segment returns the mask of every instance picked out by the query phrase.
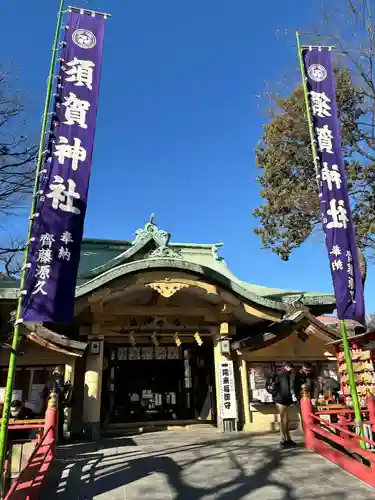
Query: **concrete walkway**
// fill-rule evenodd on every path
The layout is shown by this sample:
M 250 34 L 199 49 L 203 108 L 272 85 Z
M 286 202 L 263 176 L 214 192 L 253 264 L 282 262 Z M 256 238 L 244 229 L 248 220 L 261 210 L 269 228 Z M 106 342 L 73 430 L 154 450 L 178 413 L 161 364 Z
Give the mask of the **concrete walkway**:
M 168 431 L 131 437 L 113 438 L 96 444 L 74 445 L 62 447 L 41 499 L 50 500 L 54 498 L 74 500 L 170 500 L 303 500 L 370 500 L 375 498 L 375 490 L 368 487 L 333 464 L 317 455 L 304 449 L 302 445 L 292 450 L 279 450 L 278 437 L 274 435 L 254 436 L 243 433 L 224 435 L 213 429 L 198 428 L 189 430 Z

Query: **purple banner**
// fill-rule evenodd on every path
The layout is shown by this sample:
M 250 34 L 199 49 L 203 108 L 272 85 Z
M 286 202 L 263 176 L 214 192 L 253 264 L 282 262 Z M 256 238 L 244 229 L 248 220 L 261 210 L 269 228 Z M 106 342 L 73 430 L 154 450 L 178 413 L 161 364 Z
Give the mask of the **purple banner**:
M 315 47 L 308 49 L 303 49 L 302 53 L 307 84 L 310 108 L 318 156 L 318 177 L 320 188 L 320 204 L 336 300 L 338 319 L 350 319 L 365 324 L 365 313 L 363 287 L 360 273 L 355 231 L 353 223 L 347 186 L 346 170 L 342 153 L 340 127 L 337 110 L 331 52 L 328 48 Z
M 105 25 L 106 19 L 104 15 L 70 11 L 65 35 L 59 79 L 51 130 L 52 134 L 43 177 L 40 184 L 40 195 L 32 231 L 26 280 L 23 294 L 21 318 L 26 322 L 69 322 L 73 320 L 76 282 L 86 209 L 95 131 Z

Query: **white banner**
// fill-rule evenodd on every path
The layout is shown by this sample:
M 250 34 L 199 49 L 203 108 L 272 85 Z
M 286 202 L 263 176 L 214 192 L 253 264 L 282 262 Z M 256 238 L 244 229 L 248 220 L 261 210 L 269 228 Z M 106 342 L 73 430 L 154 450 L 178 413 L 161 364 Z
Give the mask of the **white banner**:
M 221 419 L 238 419 L 237 404 L 236 397 L 234 376 L 233 361 L 219 361 L 219 381 L 220 403 L 220 415 Z

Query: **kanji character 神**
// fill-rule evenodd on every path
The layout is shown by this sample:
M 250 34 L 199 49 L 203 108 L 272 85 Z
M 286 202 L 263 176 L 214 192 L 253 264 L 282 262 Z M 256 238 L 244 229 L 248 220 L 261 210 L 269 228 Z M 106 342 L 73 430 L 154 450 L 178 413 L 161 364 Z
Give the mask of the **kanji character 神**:
M 335 259 L 334 261 L 333 259 L 331 266 L 332 264 L 332 270 L 343 270 L 343 261 L 342 263 L 341 259 Z
M 50 276 L 50 265 L 43 265 L 41 266 L 37 266 L 35 275 L 36 277 L 41 279 L 42 280 L 47 280 Z
M 62 260 L 70 261 L 71 255 L 71 253 L 68 248 L 64 247 L 60 247 L 58 254 L 58 258 Z
M 49 248 L 42 248 L 38 250 L 38 253 L 37 262 L 39 262 L 42 264 L 50 264 L 52 261 L 52 250 Z
M 311 91 L 310 94 L 311 99 L 312 111 L 313 115 L 322 118 L 331 116 L 331 107 L 327 104 L 331 102 L 331 101 L 324 92 L 320 93 L 319 92 Z
M 87 153 L 85 149 L 81 145 L 81 140 L 78 138 L 74 138 L 74 145 L 69 145 L 67 137 L 61 136 L 59 138 L 59 144 L 55 146 L 55 150 L 53 154 L 57 157 L 59 164 L 63 165 L 66 159 L 72 159 L 72 169 L 76 171 L 78 168 L 78 161 L 85 161 Z
M 331 170 L 329 169 L 328 164 L 327 162 L 323 162 L 323 167 L 321 171 L 322 173 L 322 180 L 327 182 L 327 184 L 329 191 L 332 191 L 332 188 L 335 183 L 337 189 L 340 189 L 341 185 L 341 176 L 337 165 L 332 165 Z
M 40 236 L 40 241 L 42 246 L 51 248 L 52 244 L 55 242 L 55 238 L 53 234 L 47 233 L 45 233 Z
M 74 242 L 73 241 L 72 234 L 68 231 L 64 231 L 61 235 L 60 241 L 61 241 L 66 244 Z
M 330 201 L 330 209 L 327 210 L 327 214 L 332 217 L 332 221 L 327 224 L 327 229 L 338 228 L 347 228 L 348 219 L 347 215 L 347 211 L 345 208 L 343 199 L 338 201 L 338 206 L 336 206 L 337 202 L 336 198 Z
M 33 289 L 32 295 L 34 295 L 38 293 L 41 293 L 42 295 L 46 295 L 48 294 L 43 288 L 46 283 L 46 281 L 44 280 L 38 280 L 34 290 Z
M 84 60 L 80 60 L 74 56 L 74 59 L 66 64 L 66 67 L 63 68 L 66 74 L 70 76 L 65 79 L 69 82 L 74 82 L 74 86 L 85 86 L 92 91 L 93 75 L 93 69 L 96 65 L 91 61 Z
M 52 199 L 52 207 L 55 209 L 60 209 L 66 212 L 77 214 L 77 215 L 81 213 L 80 209 L 73 206 L 73 201 L 76 199 L 80 199 L 79 193 L 75 192 L 76 184 L 72 179 L 67 179 L 68 186 L 67 190 L 63 178 L 59 176 L 54 176 L 54 182 L 49 187 L 52 191 L 46 195 L 46 197 Z
M 328 153 L 333 154 L 333 149 L 332 151 L 333 146 L 332 141 L 333 137 L 332 132 L 328 127 L 328 125 L 324 125 L 322 128 L 316 127 L 316 131 L 317 135 L 318 145 L 320 152 L 324 152 L 324 151 Z
M 341 248 L 337 245 L 333 245 L 332 249 L 330 253 L 330 254 L 335 256 L 336 257 L 340 256 L 342 252 L 341 253 Z

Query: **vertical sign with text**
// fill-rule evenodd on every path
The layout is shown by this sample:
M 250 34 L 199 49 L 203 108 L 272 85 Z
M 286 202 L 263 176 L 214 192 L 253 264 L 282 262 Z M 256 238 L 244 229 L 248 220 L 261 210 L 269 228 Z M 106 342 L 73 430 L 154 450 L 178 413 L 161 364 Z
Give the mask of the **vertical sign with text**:
M 364 324 L 365 318 L 364 296 L 359 264 L 359 259 L 347 185 L 347 179 L 344 160 L 341 147 L 341 135 L 337 109 L 331 52 L 328 48 L 318 47 L 313 47 L 302 51 L 307 88 L 314 135 L 317 148 L 317 155 L 320 206 L 336 300 L 337 310 L 339 319 L 345 319 L 354 320 Z
M 221 419 L 238 419 L 237 405 L 234 376 L 233 361 L 219 361 L 219 381 L 220 403 L 220 415 Z
M 32 231 L 25 287 L 23 291 L 21 317 L 24 322 L 69 322 L 73 320 L 76 281 L 87 201 L 95 132 L 106 16 L 82 11 L 70 10 L 68 17 L 68 24 L 66 28 L 53 117 L 51 127 L 51 138 L 42 177 L 40 183 L 40 193 Z

